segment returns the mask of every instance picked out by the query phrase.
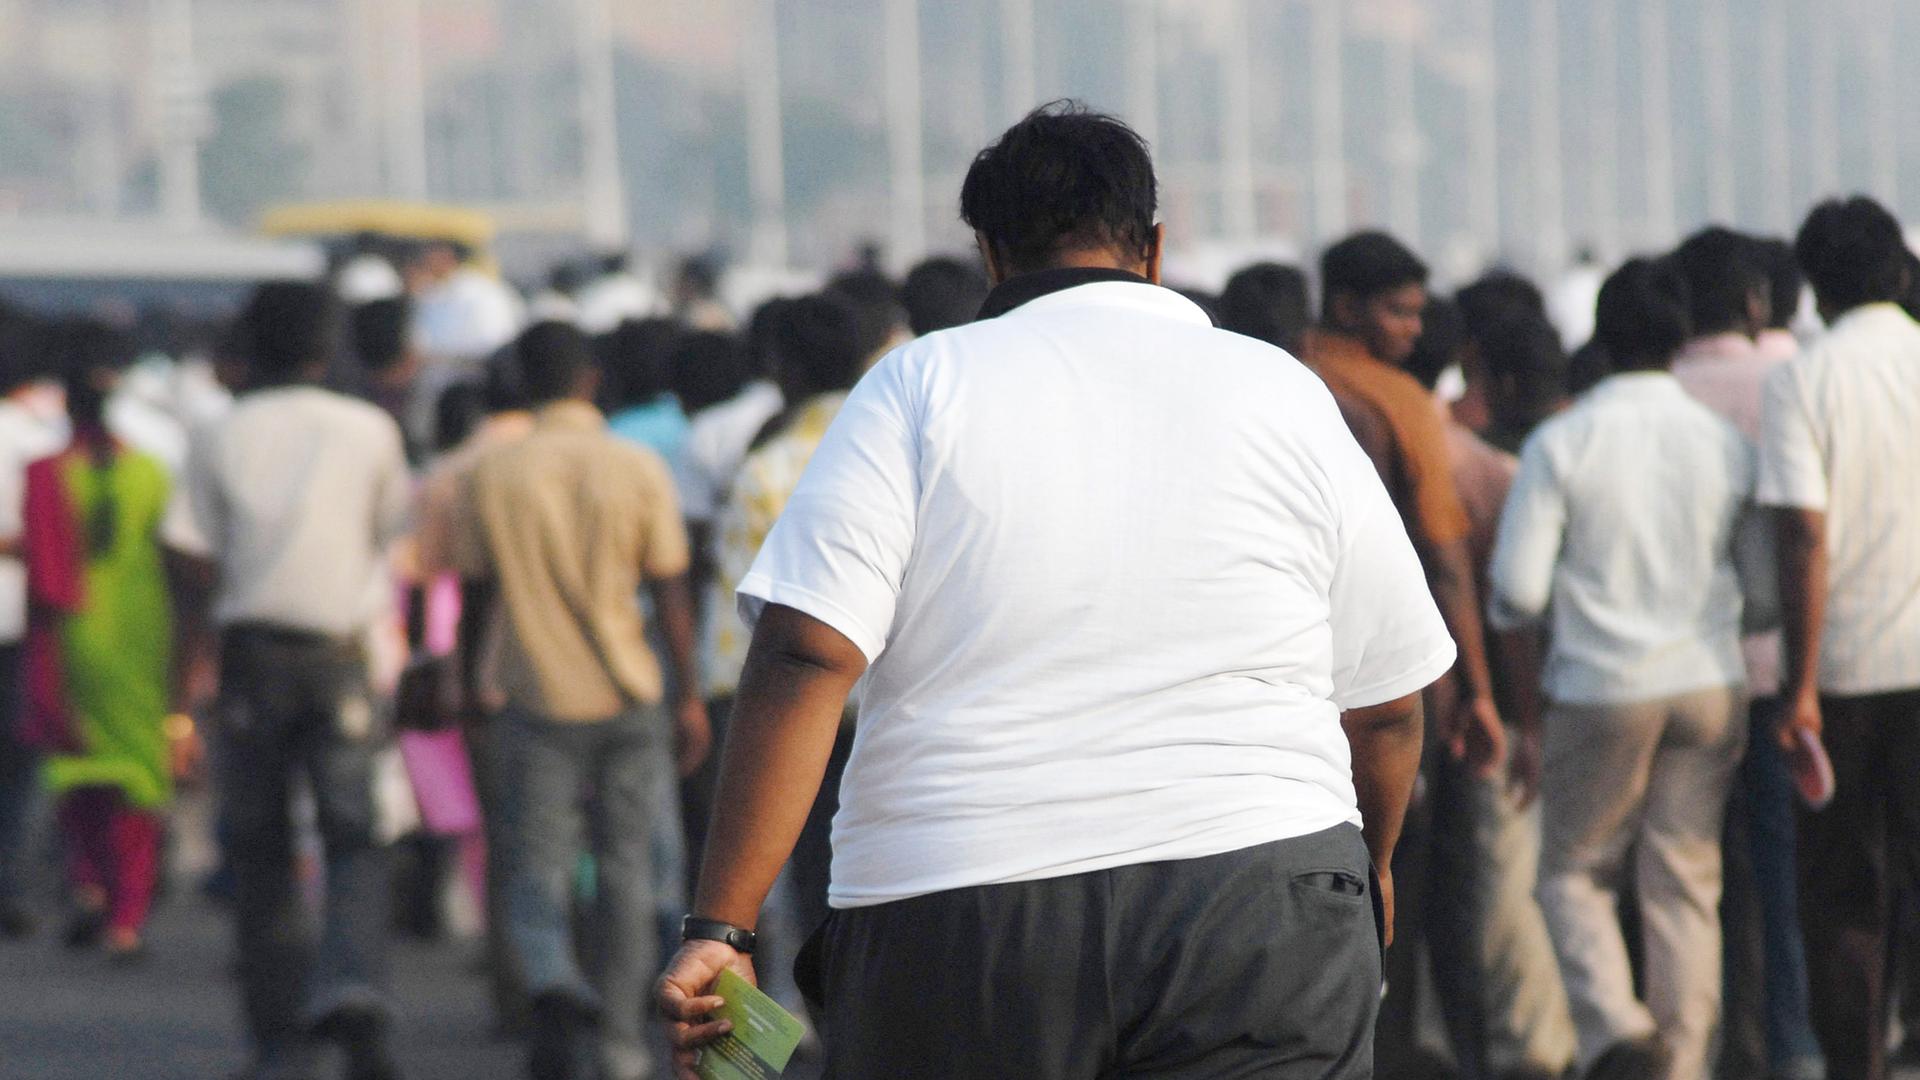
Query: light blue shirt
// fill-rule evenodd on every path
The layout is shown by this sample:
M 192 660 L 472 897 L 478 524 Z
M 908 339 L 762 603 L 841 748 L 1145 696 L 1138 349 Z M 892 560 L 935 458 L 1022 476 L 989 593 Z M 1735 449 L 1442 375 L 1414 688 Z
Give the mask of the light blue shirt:
M 1752 602 L 1751 622 L 1769 622 L 1775 606 L 1766 531 L 1752 510 L 1756 468 L 1754 451 L 1735 427 L 1692 398 L 1670 373 L 1635 371 L 1610 377 L 1528 439 L 1503 513 L 1492 563 L 1491 622 L 1501 630 L 1547 619 L 1552 638 L 1542 683 L 1555 702 L 1584 705 L 1629 704 L 1745 682 L 1740 642 L 1744 604 Z
M 671 463 L 676 458 L 687 435 L 689 424 L 676 398 L 671 395 L 663 395 L 652 403 L 623 409 L 608 418 L 609 429 L 614 435 L 649 448 Z

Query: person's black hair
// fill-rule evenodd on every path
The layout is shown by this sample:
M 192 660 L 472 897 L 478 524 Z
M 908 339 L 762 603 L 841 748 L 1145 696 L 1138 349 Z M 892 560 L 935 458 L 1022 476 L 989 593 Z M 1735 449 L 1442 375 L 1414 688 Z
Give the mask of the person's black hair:
M 815 394 L 852 388 L 862 374 L 871 353 L 865 348 L 859 312 L 842 297 L 830 292 L 796 299 L 782 306 L 772 329 L 772 346 L 776 374 L 790 407 Z
M 488 415 L 531 409 L 533 403 L 526 388 L 516 343 L 510 343 L 491 354 L 483 364 L 478 384 L 480 405 Z
M 99 558 L 111 550 L 118 536 L 119 506 L 111 485 L 104 482 L 104 472 L 112 466 L 117 451 L 111 438 L 106 435 L 106 413 L 111 388 L 117 376 L 133 363 L 135 349 L 130 335 L 96 320 L 72 319 L 56 324 L 53 331 L 68 415 L 74 432 L 76 445 L 86 451 L 90 467 L 100 476 L 96 496 L 88 508 L 83 533 L 89 555 Z
M 25 310 L 0 304 L 0 396 L 9 395 L 35 378 L 37 372 L 44 369 L 47 331 L 43 323 Z
M 1241 269 L 1230 278 L 1217 301 L 1217 317 L 1221 328 L 1265 341 L 1291 352 L 1297 351 L 1300 340 L 1311 321 L 1310 300 L 1306 275 L 1297 268 L 1272 262 L 1261 262 Z
M 448 384 L 440 393 L 434 404 L 434 450 L 441 454 L 458 447 L 478 426 L 486 414 L 492 411 L 487 405 L 483 386 L 471 380 L 462 379 Z
M 407 356 L 412 303 L 405 295 L 373 301 L 360 305 L 353 310 L 351 320 L 353 350 L 363 371 L 373 373 L 390 370 Z
M 571 297 L 575 295 L 586 282 L 586 274 L 578 263 L 572 260 L 562 260 L 551 267 L 548 274 L 547 287 L 561 295 Z
M 1823 308 L 1838 314 L 1865 304 L 1898 300 L 1905 289 L 1907 250 L 1899 221 L 1877 202 L 1861 195 L 1850 199 L 1825 201 L 1812 210 L 1798 234 L 1795 244 L 1796 257 Z
M 1573 351 L 1568 361 L 1567 387 L 1569 396 L 1577 398 L 1615 372 L 1615 367 L 1611 357 L 1597 340 L 1590 340 Z
M 609 251 L 601 254 L 598 259 L 597 264 L 598 271 L 603 275 L 613 275 L 626 273 L 629 268 L 629 254 L 625 251 Z
M 712 331 L 693 331 L 683 334 L 673 350 L 670 368 L 671 386 L 687 415 L 692 416 L 712 406 L 731 399 L 741 391 L 750 377 L 744 350 L 737 338 L 730 334 Z
M 291 281 L 267 282 L 256 288 L 240 315 L 240 343 L 248 362 L 250 386 L 260 387 L 297 381 L 330 370 L 339 355 L 342 333 L 339 305 L 332 290 L 321 284 Z
M 1663 369 L 1693 335 L 1687 280 L 1670 260 L 1638 258 L 1630 260 L 1605 280 L 1597 300 L 1595 338 L 1613 360 L 1615 371 Z
M 603 375 L 601 387 L 602 400 L 610 412 L 650 404 L 671 390 L 671 361 L 674 348 L 683 331 L 675 321 L 664 318 L 652 318 L 641 320 L 625 320 L 596 342 Z
M 713 255 L 692 255 L 684 259 L 679 266 L 677 282 L 679 289 L 699 297 L 713 297 L 717 292 L 720 274 L 719 262 Z
M 1487 440 L 1504 449 L 1516 452 L 1535 427 L 1557 410 L 1567 394 L 1568 358 L 1560 334 L 1544 315 L 1523 314 L 1486 328 L 1477 344 L 1487 381 L 1487 399 L 1492 418 Z
M 536 406 L 564 399 L 579 393 L 583 376 L 593 367 L 593 352 L 587 337 L 573 324 L 555 320 L 537 322 L 521 333 L 514 346 L 520 376 L 529 401 Z
M 865 359 L 870 359 L 880 352 L 896 334 L 907 327 L 908 317 L 899 286 L 885 275 L 876 271 L 856 270 L 837 275 L 828 282 L 823 292 L 846 302 L 857 316 L 859 343 Z
M 1330 246 L 1323 254 L 1320 262 L 1323 318 L 1332 322 L 1336 297 L 1347 296 L 1364 300 L 1411 285 L 1425 285 L 1429 276 L 1428 267 L 1406 246 L 1384 232 L 1364 231 L 1350 236 Z
M 906 275 L 900 293 L 907 315 L 908 325 L 914 335 L 919 336 L 970 322 L 977 316 L 989 290 L 988 280 L 976 260 L 951 257 L 935 257 L 923 261 Z
M 1771 237 L 1760 237 L 1753 240 L 1755 258 L 1767 276 L 1770 301 L 1769 327 L 1775 329 L 1789 329 L 1799 310 L 1805 281 L 1791 244 L 1784 240 Z
M 1531 280 L 1509 270 L 1495 268 L 1457 291 L 1453 300 L 1459 307 L 1468 337 L 1476 343 L 1494 327 L 1515 319 L 1530 317 L 1547 318 L 1544 294 Z
M 1690 297 L 1690 315 L 1696 336 L 1743 329 L 1751 313 L 1751 301 L 1756 293 L 1770 297 L 1770 285 L 1755 242 L 1751 238 L 1714 225 L 1689 236 L 1673 253 L 1671 260 L 1675 268 L 1686 278 Z
M 771 336 L 781 306 L 791 302 L 792 297 L 773 297 L 759 304 L 749 316 L 743 339 L 743 356 L 748 379 L 770 377 L 773 371 Z
M 1899 303 L 1911 318 L 1920 320 L 1920 255 L 1909 251 L 1907 262 L 1907 286 L 1900 299 Z
M 1035 109 L 974 158 L 961 188 L 960 213 L 964 222 L 983 238 L 1010 274 L 1046 268 L 1065 252 L 1110 248 L 1131 259 L 1146 260 L 1154 247 L 1157 184 L 1147 142 L 1123 122 L 1068 99 Z
M 1422 332 L 1410 354 L 1403 364 L 1404 369 L 1430 391 L 1435 389 L 1442 374 L 1455 363 L 1460 350 L 1466 342 L 1464 323 L 1456 304 L 1442 298 L 1430 298 L 1422 314 Z

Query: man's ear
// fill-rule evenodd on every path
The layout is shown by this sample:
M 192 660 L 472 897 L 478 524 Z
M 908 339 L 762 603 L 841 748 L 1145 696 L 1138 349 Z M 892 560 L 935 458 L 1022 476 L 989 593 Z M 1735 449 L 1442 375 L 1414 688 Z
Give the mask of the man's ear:
M 1144 276 L 1151 282 L 1157 285 L 1161 283 L 1162 258 L 1164 249 L 1165 233 L 1165 223 L 1155 223 L 1148 244 Z
M 1363 302 L 1360 297 L 1350 292 L 1339 292 L 1329 296 L 1327 309 L 1334 329 L 1347 329 L 1357 326 L 1363 321 Z

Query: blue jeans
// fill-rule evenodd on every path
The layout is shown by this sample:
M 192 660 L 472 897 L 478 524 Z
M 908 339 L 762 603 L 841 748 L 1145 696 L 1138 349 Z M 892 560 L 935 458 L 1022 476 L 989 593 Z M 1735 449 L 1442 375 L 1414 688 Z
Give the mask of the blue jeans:
M 371 700 L 365 656 L 358 645 L 267 627 L 229 628 L 223 637 L 221 698 L 217 708 L 217 752 L 228 853 L 234 872 L 240 980 L 248 1026 L 264 1073 L 305 1074 L 316 1052 L 306 1032 L 314 1022 L 345 1006 L 385 1012 L 390 909 L 388 852 L 376 837 L 373 783 L 374 761 L 386 734 Z M 325 863 L 325 892 L 318 936 L 295 874 L 295 831 L 290 810 L 296 778 L 305 778 L 314 798 Z
M 647 996 L 660 962 L 655 906 L 654 837 L 651 819 L 668 811 L 659 787 L 671 783 L 672 732 L 663 708 L 649 704 L 604 721 L 568 723 L 510 707 L 498 718 L 495 749 L 500 776 L 499 826 L 506 859 L 508 938 L 531 995 L 562 994 L 601 1014 L 603 1054 L 610 1077 L 645 1075 L 649 1070 L 642 1025 Z M 582 850 L 594 855 L 597 907 L 594 940 L 599 948 L 588 972 L 577 955 L 571 920 Z
M 1755 700 L 1751 708 L 1749 749 L 1739 771 L 1730 810 L 1744 821 L 1747 858 L 1751 868 L 1751 886 L 1758 910 L 1760 947 L 1763 964 L 1762 991 L 1767 1064 L 1775 1077 L 1821 1076 L 1821 1051 L 1811 1023 L 1806 952 L 1799 919 L 1796 867 L 1795 790 L 1774 730 L 1784 706 L 1778 697 Z

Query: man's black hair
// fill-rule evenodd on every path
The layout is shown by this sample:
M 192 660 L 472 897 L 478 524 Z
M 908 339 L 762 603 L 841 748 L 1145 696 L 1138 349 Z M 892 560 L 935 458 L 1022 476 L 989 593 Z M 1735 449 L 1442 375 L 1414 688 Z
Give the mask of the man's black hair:
M 915 266 L 905 277 L 900 294 L 906 310 L 909 327 L 914 335 L 919 336 L 970 322 L 977 316 L 989 289 L 987 278 L 976 260 L 950 257 L 933 257 Z
M 1770 300 L 1769 328 L 1789 329 L 1799 310 L 1806 282 L 1791 244 L 1784 240 L 1772 237 L 1763 237 L 1754 239 L 1754 255 L 1767 276 Z
M 1722 227 L 1714 226 L 1703 229 L 1686 239 L 1671 256 L 1672 264 L 1687 280 L 1694 333 L 1701 336 L 1743 329 L 1749 316 L 1754 293 L 1770 296 L 1770 286 L 1755 240 Z
M 1797 259 L 1822 306 L 1838 314 L 1869 303 L 1896 301 L 1904 292 L 1907 252 L 1901 227 L 1892 214 L 1870 198 L 1859 195 L 1847 200 L 1829 200 L 1813 208 L 1794 242 Z
M 960 212 L 963 221 L 981 236 L 1011 274 L 1046 268 L 1065 252 L 1111 248 L 1131 258 L 1147 259 L 1153 247 L 1157 187 L 1149 149 L 1144 140 L 1121 120 L 1064 99 L 1035 109 L 975 157 L 962 186 Z
M 510 343 L 491 354 L 484 363 L 478 383 L 478 403 L 487 415 L 530 409 L 533 404 L 526 389 L 516 343 Z
M 58 372 L 66 391 L 68 413 L 76 428 L 98 426 L 104 422 L 107 395 L 102 386 L 102 376 L 124 371 L 134 360 L 134 347 L 130 336 L 121 330 L 94 319 L 72 318 L 53 324 L 51 334 Z
M 549 320 L 536 323 L 521 333 L 514 346 L 521 378 L 529 401 L 536 406 L 564 399 L 579 393 L 583 377 L 592 368 L 593 356 L 590 342 L 577 327 L 567 322 Z
M 0 304 L 0 396 L 8 395 L 35 378 L 37 372 L 44 370 L 47 332 L 41 321 L 22 309 Z
M 1272 262 L 1261 262 L 1241 269 L 1230 278 L 1216 302 L 1218 321 L 1221 328 L 1265 341 L 1289 351 L 1297 351 L 1301 338 L 1311 321 L 1309 290 L 1305 274 L 1297 268 Z
M 322 373 L 337 362 L 343 333 L 339 305 L 332 290 L 323 284 L 289 281 L 263 283 L 253 293 L 240 315 L 240 344 L 249 366 L 251 385 L 260 386 L 289 383 Z
M 388 370 L 403 360 L 407 354 L 412 303 L 404 295 L 367 302 L 354 309 L 351 318 L 351 331 L 354 352 L 363 370 L 371 374 Z
M 672 388 L 687 415 L 691 416 L 737 395 L 750 378 L 744 350 L 734 335 L 710 331 L 692 331 L 683 335 L 673 350 L 670 368 Z
M 1597 301 L 1595 338 L 1613 361 L 1616 370 L 1659 369 L 1669 365 L 1674 355 L 1693 335 L 1687 281 L 1671 261 L 1637 258 L 1628 261 L 1604 282 Z
M 847 303 L 855 313 L 859 326 L 859 342 L 865 358 L 871 358 L 881 351 L 896 334 L 908 326 L 908 317 L 899 286 L 884 274 L 869 270 L 856 270 L 837 275 L 828 282 L 823 292 Z
M 1569 360 L 1559 333 L 1544 315 L 1522 314 L 1486 328 L 1478 344 L 1487 382 L 1487 394 L 1493 422 L 1490 432 L 1497 445 L 1516 450 L 1535 427 L 1557 409 L 1567 393 Z
M 485 390 L 479 385 L 469 380 L 459 380 L 446 385 L 434 403 L 434 450 L 443 453 L 460 445 L 479 424 L 485 415 L 493 410 L 487 407 L 484 400 Z
M 1435 389 L 1441 375 L 1454 364 L 1460 349 L 1466 342 L 1464 323 L 1456 304 L 1442 298 L 1431 297 L 1422 314 L 1422 333 L 1404 364 L 1403 368 L 1430 391 Z
M 792 302 L 792 298 L 777 296 L 760 303 L 750 314 L 745 328 L 742 346 L 748 379 L 771 377 L 773 369 L 771 337 L 781 306 Z
M 1578 397 L 1614 373 L 1615 366 L 1611 357 L 1597 340 L 1590 340 L 1573 351 L 1568 362 L 1567 388 L 1569 396 Z
M 1515 319 L 1530 317 L 1546 318 L 1546 304 L 1541 290 L 1530 280 L 1509 270 L 1495 268 L 1457 291 L 1454 299 L 1460 310 L 1468 337 L 1477 343 L 1495 327 Z
M 683 331 L 675 321 L 664 318 L 652 318 L 641 320 L 626 320 L 596 341 L 603 375 L 601 390 L 602 400 L 610 411 L 650 404 L 670 391 L 670 373 L 673 350 Z
M 1332 322 L 1334 298 L 1344 295 L 1364 300 L 1411 285 L 1426 285 L 1430 270 L 1409 248 L 1384 232 L 1364 231 L 1350 236 L 1329 247 L 1320 259 L 1323 319 Z
M 793 300 L 780 308 L 771 332 L 775 371 L 790 406 L 796 405 L 808 395 L 851 388 L 860 377 L 871 354 L 862 341 L 859 313 L 843 298 L 830 292 Z

